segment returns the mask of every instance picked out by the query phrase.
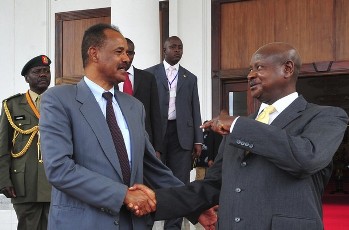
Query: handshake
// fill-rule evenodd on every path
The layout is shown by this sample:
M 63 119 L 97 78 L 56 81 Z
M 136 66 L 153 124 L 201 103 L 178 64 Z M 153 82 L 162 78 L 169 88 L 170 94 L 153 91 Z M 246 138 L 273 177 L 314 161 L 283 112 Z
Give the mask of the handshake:
M 135 215 L 139 217 L 156 211 L 156 205 L 157 203 L 154 191 L 142 184 L 135 184 L 129 188 L 124 199 L 124 203 L 128 210 L 132 212 Z M 218 206 L 214 207 L 202 212 L 198 220 L 201 225 L 207 230 L 215 230 L 215 223 L 217 222 L 217 218 L 216 211 Z
M 150 213 L 156 211 L 156 199 L 154 191 L 142 184 L 135 184 L 135 185 L 129 188 L 126 194 L 126 196 L 124 200 L 124 203 L 128 210 L 132 212 L 134 215 L 139 216 L 139 217 Z

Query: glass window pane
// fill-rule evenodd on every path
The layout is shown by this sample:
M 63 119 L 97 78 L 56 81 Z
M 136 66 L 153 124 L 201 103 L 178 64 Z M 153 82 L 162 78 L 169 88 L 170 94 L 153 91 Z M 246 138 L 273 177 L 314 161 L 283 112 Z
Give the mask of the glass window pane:
M 245 91 L 241 91 L 243 92 L 229 92 L 229 115 L 240 116 L 246 116 L 247 114 L 247 92 Z

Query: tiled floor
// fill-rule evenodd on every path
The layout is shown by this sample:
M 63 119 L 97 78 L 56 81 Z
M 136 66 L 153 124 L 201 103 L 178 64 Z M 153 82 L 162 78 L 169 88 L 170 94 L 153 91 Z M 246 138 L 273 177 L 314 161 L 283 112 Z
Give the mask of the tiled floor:
M 10 199 L 6 198 L 5 196 L 1 194 L 0 197 L 0 216 L 1 230 L 16 230 L 17 228 L 17 218 L 14 210 L 13 209 L 11 202 L 10 204 Z

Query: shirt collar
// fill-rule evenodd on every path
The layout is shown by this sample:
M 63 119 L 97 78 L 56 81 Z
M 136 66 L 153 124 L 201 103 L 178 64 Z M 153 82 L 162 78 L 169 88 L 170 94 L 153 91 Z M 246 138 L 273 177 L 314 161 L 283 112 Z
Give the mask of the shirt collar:
M 129 69 L 127 71 L 129 74 L 130 75 L 134 76 L 134 67 L 132 64 Z
M 102 97 L 102 95 L 105 91 L 106 92 L 103 88 L 85 76 L 84 75 L 84 80 L 87 85 L 88 86 L 95 97 L 98 102 Z M 114 86 L 107 92 L 111 92 L 113 95 L 114 98 Z
M 171 65 L 164 60 L 163 62 L 165 70 L 168 70 L 169 69 Z M 179 63 L 176 64 L 172 66 L 175 68 L 178 72 L 179 68 Z
M 294 92 L 278 100 L 272 104 L 275 108 L 278 114 L 279 114 L 285 109 L 298 97 L 298 93 L 296 92 Z M 262 103 L 259 110 L 258 114 L 259 114 L 268 106 L 270 105 L 263 103 Z
M 39 95 L 33 91 L 29 89 L 29 94 L 33 102 L 36 102 L 36 100 Z

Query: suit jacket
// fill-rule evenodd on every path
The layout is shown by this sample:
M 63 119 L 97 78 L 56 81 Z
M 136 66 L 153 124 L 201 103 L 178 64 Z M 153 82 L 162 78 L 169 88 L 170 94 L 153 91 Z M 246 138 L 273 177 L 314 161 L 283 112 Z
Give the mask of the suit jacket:
M 15 140 L 15 145 L 12 144 L 14 129 L 10 124 L 4 110 L 4 105 L 2 108 L 0 122 L 0 189 L 5 187 L 14 186 L 17 197 L 11 199 L 11 202 L 15 204 L 19 203 L 34 202 L 50 202 L 51 187 L 46 178 L 43 164 L 38 162 L 38 149 L 37 145 L 38 137 L 36 134 L 28 149 L 23 156 L 14 159 L 11 155 L 11 151 L 18 153 L 23 149 L 30 139 L 31 133 L 27 134 L 23 134 L 19 133 Z M 38 125 L 39 121 L 30 107 L 26 98 L 25 94 L 18 94 L 6 99 L 6 101 L 12 120 L 17 127 L 23 130 L 28 130 Z
M 76 85 L 70 85 L 58 86 L 51 88 L 44 93 L 41 100 L 41 108 L 40 129 L 42 141 L 42 148 L 47 177 L 53 186 L 51 206 L 49 214 L 49 229 L 128 229 L 129 225 L 133 224 L 133 229 L 146 229 L 146 217 L 139 218 L 132 215 L 132 223 L 124 218 L 120 213 L 125 195 L 128 188 L 123 182 L 121 169 L 111 135 L 105 118 L 94 96 L 83 79 Z M 126 120 L 130 136 L 132 161 L 131 166 L 131 185 L 135 183 L 143 183 L 143 177 L 152 188 L 183 185 L 180 181 L 173 176 L 172 172 L 157 159 L 147 136 L 144 126 L 145 111 L 141 103 L 133 97 L 115 90 L 115 96 Z
M 145 108 L 146 113 L 145 122 L 145 126 L 146 130 L 149 135 L 150 142 L 153 144 L 155 150 L 161 152 L 162 142 L 162 128 L 158 93 L 156 81 L 155 77 L 147 71 L 141 70 L 134 67 L 134 77 L 133 96 L 142 102 Z
M 219 219 L 218 228 L 226 230 L 237 229 L 262 230 L 279 229 L 318 230 L 323 229 L 321 197 L 331 174 L 333 155 L 340 144 L 347 126 L 348 116 L 341 108 L 320 106 L 308 103 L 300 96 L 288 107 L 269 125 L 264 124 L 250 118 L 240 117 L 236 122 L 233 132 L 226 136 L 223 140 L 214 164 L 209 170 L 204 181 L 196 181 L 187 187 L 165 191 L 160 190 L 156 191 L 157 201 L 157 207 L 156 218 L 165 218 L 175 215 L 187 215 L 190 220 L 195 221 L 201 211 L 217 203 L 219 198 Z M 181 200 L 188 201 L 184 206 Z M 246 150 L 251 153 L 245 155 Z
M 197 81 L 197 77 L 186 69 L 179 65 L 176 95 L 176 122 L 179 141 L 182 148 L 188 150 L 193 150 L 193 143 L 203 143 L 202 131 L 200 128 L 201 123 L 200 104 L 198 94 Z M 158 88 L 160 107 L 162 122 L 162 131 L 164 136 L 166 133 L 168 116 L 169 100 L 169 88 L 165 69 L 163 63 L 158 64 L 145 70 L 155 75 Z

